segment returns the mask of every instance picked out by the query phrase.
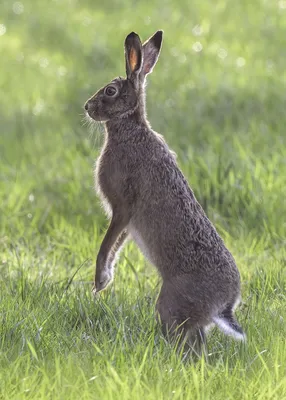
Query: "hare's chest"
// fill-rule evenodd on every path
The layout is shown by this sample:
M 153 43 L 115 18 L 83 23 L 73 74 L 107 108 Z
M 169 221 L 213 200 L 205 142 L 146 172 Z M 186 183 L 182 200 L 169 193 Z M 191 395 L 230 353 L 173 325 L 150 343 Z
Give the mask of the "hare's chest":
M 107 214 L 110 215 L 113 208 L 120 197 L 121 188 L 124 181 L 124 175 L 121 166 L 111 152 L 104 149 L 96 162 L 95 171 L 95 184 L 96 190 L 102 202 L 104 208 Z

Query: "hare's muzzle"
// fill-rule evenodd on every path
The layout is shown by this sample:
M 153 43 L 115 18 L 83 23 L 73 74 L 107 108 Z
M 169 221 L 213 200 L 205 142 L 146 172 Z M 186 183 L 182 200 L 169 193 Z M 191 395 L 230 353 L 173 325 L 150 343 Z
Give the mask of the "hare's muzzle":
M 95 101 L 91 99 L 88 99 L 84 105 L 84 109 L 85 109 L 87 115 L 94 120 L 103 122 L 105 119 L 100 115 L 99 110 L 98 103 Z
M 88 99 L 84 105 L 84 108 L 86 112 L 86 116 L 87 115 L 91 118 L 95 120 L 96 120 L 95 114 L 94 111 L 95 111 L 94 108 L 94 103 L 91 101 L 89 100 Z

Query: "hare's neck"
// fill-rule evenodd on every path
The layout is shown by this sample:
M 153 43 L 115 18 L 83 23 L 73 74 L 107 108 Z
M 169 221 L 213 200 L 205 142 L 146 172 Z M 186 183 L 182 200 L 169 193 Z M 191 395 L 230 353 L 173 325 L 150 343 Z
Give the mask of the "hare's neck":
M 114 118 L 106 122 L 106 129 L 107 135 L 109 139 L 121 142 L 121 141 L 134 140 L 134 137 L 137 136 L 137 139 L 147 131 L 150 129 L 150 126 L 145 116 L 146 115 L 142 115 L 141 110 L 137 109 L 127 116 L 123 116 L 119 118 Z
M 120 119 L 126 120 L 127 119 L 132 119 L 140 124 L 142 123 L 144 124 L 148 124 L 147 120 L 145 102 L 145 95 L 144 91 L 142 87 L 140 87 L 139 90 L 138 94 L 138 98 L 136 106 L 122 114 L 121 113 Z

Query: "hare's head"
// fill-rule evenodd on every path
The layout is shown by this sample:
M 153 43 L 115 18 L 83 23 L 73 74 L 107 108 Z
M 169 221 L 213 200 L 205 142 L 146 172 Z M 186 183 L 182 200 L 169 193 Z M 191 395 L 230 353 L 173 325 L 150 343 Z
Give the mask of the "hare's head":
M 90 117 L 97 121 L 105 122 L 111 119 L 123 117 L 131 114 L 138 109 L 144 113 L 144 85 L 147 74 L 151 73 L 158 59 L 162 43 L 163 31 L 159 30 L 142 45 L 141 41 L 138 35 L 133 32 L 128 35 L 125 40 L 126 79 L 122 78 L 117 78 L 113 80 L 107 85 L 94 94 L 85 104 L 85 109 Z

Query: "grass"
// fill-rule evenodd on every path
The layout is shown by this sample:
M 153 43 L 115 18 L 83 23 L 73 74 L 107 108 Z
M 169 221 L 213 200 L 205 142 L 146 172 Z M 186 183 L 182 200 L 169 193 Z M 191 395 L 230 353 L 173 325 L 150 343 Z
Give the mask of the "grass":
M 219 0 L 213 4 L 205 1 L 119 1 L 105 2 L 82 0 L 12 2 L 4 0 L 0 7 L 0 275 L 0 399 L 183 399 L 280 399 L 286 398 L 286 253 L 285 249 L 286 217 L 286 142 L 285 85 L 286 1 L 241 1 Z M 242 277 L 243 303 L 236 314 L 247 333 L 248 341 L 245 346 L 226 338 L 215 330 L 209 335 L 209 359 L 193 362 L 175 351 L 163 338 L 154 318 L 154 307 L 160 284 L 155 272 L 131 242 L 125 249 L 120 260 L 113 285 L 96 301 L 91 294 L 94 262 L 107 222 L 93 190 L 93 166 L 102 142 L 101 130 L 93 132 L 82 124 L 82 105 L 92 93 L 115 76 L 124 74 L 123 41 L 126 34 L 135 29 L 145 39 L 159 28 L 165 29 L 165 40 L 160 60 L 149 80 L 148 101 L 149 117 L 155 130 L 163 133 L 170 146 L 177 152 L 179 163 L 200 201 L 235 256 Z

